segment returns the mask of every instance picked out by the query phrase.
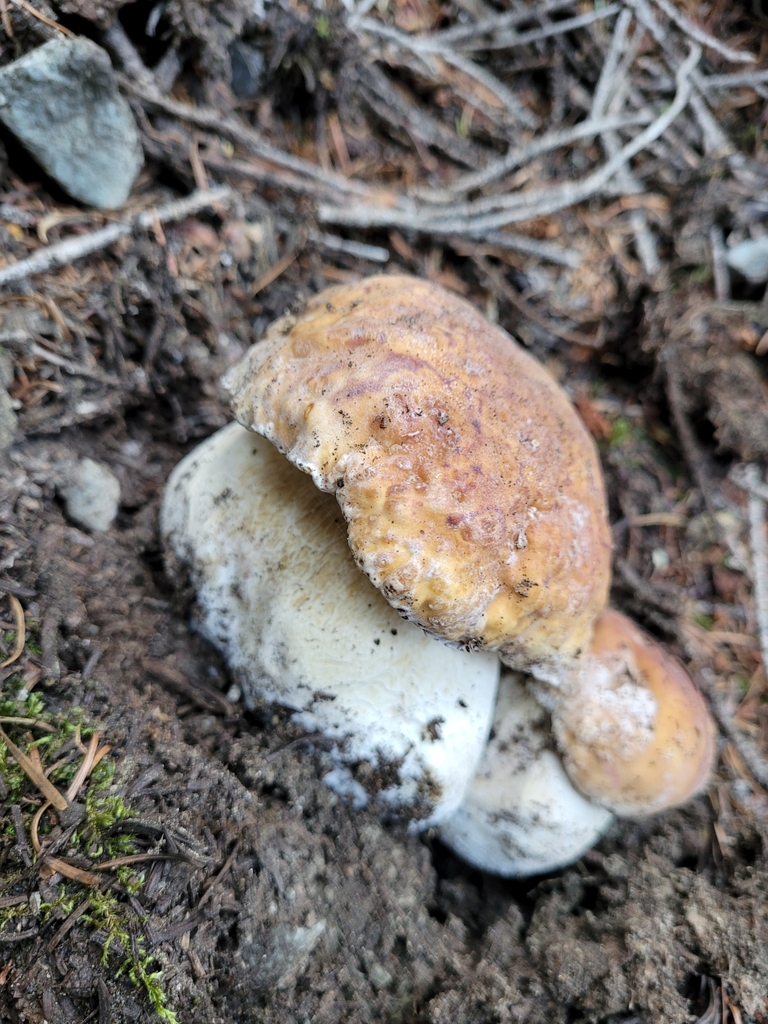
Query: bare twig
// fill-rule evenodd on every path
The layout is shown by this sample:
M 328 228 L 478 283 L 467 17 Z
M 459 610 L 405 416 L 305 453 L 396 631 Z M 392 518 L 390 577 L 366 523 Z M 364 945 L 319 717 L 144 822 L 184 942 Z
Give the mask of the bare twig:
M 424 201 L 437 204 L 454 203 L 458 194 L 485 187 L 540 156 L 580 140 L 597 136 L 604 132 L 632 126 L 647 124 L 653 119 L 649 112 L 642 112 L 583 120 L 570 128 L 549 132 L 526 144 L 512 147 L 504 157 L 490 162 L 480 170 L 461 175 L 443 189 L 416 189 L 414 195 Z
M 491 50 L 500 49 L 505 49 L 527 45 L 570 32 L 599 20 L 603 20 L 620 12 L 621 8 L 619 4 L 608 4 L 586 13 L 561 21 L 552 23 L 543 27 L 518 34 L 513 31 L 501 31 L 490 36 L 488 40 L 475 43 L 469 41 L 459 45 L 462 50 L 473 49 Z
M 688 18 L 681 10 L 668 0 L 652 0 L 690 39 L 706 48 L 711 49 L 733 62 L 750 63 L 756 60 L 755 56 L 744 51 L 732 49 L 702 29 Z
M 754 778 L 764 789 L 768 789 L 768 765 L 753 741 L 739 729 L 734 719 L 734 709 L 726 698 L 718 692 L 707 672 L 699 673 L 698 681 L 704 690 L 717 721 L 723 732 L 734 745 Z
M 493 32 L 513 27 L 532 20 L 538 15 L 546 15 L 555 13 L 566 8 L 575 6 L 576 0 L 546 0 L 537 6 L 535 12 L 530 9 L 517 9 L 483 18 L 470 25 L 459 25 L 434 34 L 432 38 L 442 45 L 450 46 L 461 45 L 473 40 L 479 40 Z
M 229 200 L 233 194 L 230 188 L 221 186 L 205 191 L 196 191 L 186 198 L 172 201 L 160 207 L 134 215 L 130 220 L 117 222 L 89 234 L 75 237 L 38 250 L 33 255 L 0 269 L 0 286 L 64 265 L 107 246 L 138 229 L 150 229 L 156 222 L 167 223 L 180 220 L 207 206 Z
M 483 242 L 488 246 L 509 251 L 519 252 L 537 257 L 543 261 L 574 269 L 582 264 L 583 254 L 575 248 L 565 248 L 553 242 L 535 239 L 526 236 L 504 231 L 488 231 L 483 234 Z M 446 236 L 450 242 L 452 236 Z
M 390 258 L 389 250 L 380 246 L 371 245 L 343 238 L 325 233 L 321 233 L 311 230 L 307 236 L 309 241 L 330 251 L 344 253 L 357 258 L 383 264 L 388 262 Z
M 105 32 L 103 38 L 104 44 L 118 59 L 124 70 L 138 83 L 148 89 L 157 89 L 157 84 L 151 71 L 146 67 L 132 42 L 128 36 L 119 20 L 115 18 Z
M 280 277 L 285 270 L 294 262 L 303 247 L 303 241 L 289 251 L 281 258 L 255 282 L 250 292 L 254 296 Z
M 540 314 L 521 296 L 517 294 L 497 268 L 492 265 L 482 256 L 478 255 L 474 257 L 477 266 L 491 281 L 495 289 L 499 292 L 527 319 L 537 324 L 553 335 L 569 342 L 589 347 L 593 342 L 588 336 L 561 327 Z
M 255 155 L 307 178 L 331 188 L 342 195 L 370 196 L 372 190 L 366 185 L 346 178 L 342 175 L 332 171 L 326 171 L 317 165 L 276 148 L 263 140 L 258 133 L 240 121 L 223 115 L 217 109 L 204 107 L 199 108 L 161 95 L 157 90 L 148 89 L 124 76 L 120 76 L 121 84 L 146 104 L 199 127 L 230 139 Z
M 420 141 L 425 146 L 433 147 L 443 152 L 457 162 L 469 167 L 476 166 L 483 158 L 483 150 L 472 141 L 458 136 L 455 131 L 442 121 L 423 110 L 398 90 L 386 74 L 377 65 L 357 69 L 360 96 L 379 118 Z
M 679 355 L 674 345 L 668 345 L 661 354 L 666 380 L 666 392 L 678 437 L 689 467 L 696 483 L 704 499 L 707 510 L 716 526 L 717 522 L 715 514 L 718 508 L 717 501 L 713 491 L 710 469 L 706 456 L 702 452 L 689 421 L 679 363 Z
M 441 216 L 432 208 L 413 206 L 406 216 L 402 209 L 384 207 L 379 205 L 354 203 L 344 207 L 321 204 L 318 210 L 318 219 L 325 222 L 366 227 L 404 227 L 431 233 L 456 234 L 480 239 L 489 231 L 536 217 L 548 215 L 581 202 L 605 189 L 619 170 L 665 131 L 687 105 L 692 89 L 690 74 L 700 59 L 701 49 L 694 44 L 688 57 L 677 72 L 677 91 L 673 102 L 648 127 L 592 174 L 578 182 L 512 195 L 492 196 L 455 206 L 449 215 Z
M 714 89 L 725 89 L 754 86 L 768 82 L 768 69 L 751 72 L 741 72 L 719 75 L 700 75 L 700 83 L 705 90 Z
M 627 42 L 627 35 L 632 17 L 631 11 L 624 9 L 617 20 L 612 39 L 594 95 L 590 117 L 596 119 L 604 113 L 612 97 L 616 95 L 619 81 L 618 71 L 621 64 L 623 74 L 628 73 L 629 65 L 620 61 Z M 648 226 L 646 215 L 642 209 L 636 209 L 630 212 L 630 221 L 635 237 L 637 251 L 646 274 L 653 278 L 660 270 L 661 266 L 655 239 Z M 643 191 L 640 183 L 630 169 L 625 166 L 617 174 L 617 184 L 628 193 Z M 602 136 L 604 148 L 609 158 L 615 157 L 620 149 L 620 141 L 616 132 L 608 129 Z
M 709 233 L 712 258 L 716 298 L 718 302 L 727 302 L 730 298 L 731 287 L 730 272 L 726 258 L 726 248 L 722 229 L 717 225 L 713 225 Z

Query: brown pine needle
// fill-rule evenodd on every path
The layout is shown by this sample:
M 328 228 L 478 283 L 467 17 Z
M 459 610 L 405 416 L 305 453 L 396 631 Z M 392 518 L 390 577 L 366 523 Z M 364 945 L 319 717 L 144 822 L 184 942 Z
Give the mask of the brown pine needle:
M 0 716 L 0 723 L 9 724 L 24 725 L 31 726 L 40 730 L 53 734 L 58 731 L 55 727 L 32 718 L 4 716 Z
M 7 594 L 13 613 L 15 621 L 16 635 L 14 648 L 10 656 L 0 665 L 0 669 L 7 667 L 16 661 L 23 652 L 26 638 L 25 621 L 23 608 L 17 597 L 13 594 L 9 592 Z
M 0 738 L 6 745 L 11 754 L 25 773 L 51 804 L 58 810 L 65 810 L 68 806 L 68 801 L 60 792 L 46 777 L 30 758 L 19 749 L 0 726 Z
M 38 833 L 40 821 L 43 815 L 51 805 L 50 801 L 46 801 L 36 812 L 32 820 L 30 831 L 30 837 L 35 853 L 39 856 L 43 846 L 40 842 Z
M 154 862 L 162 860 L 176 860 L 181 859 L 177 856 L 165 854 L 149 853 L 141 853 L 143 854 L 126 855 L 110 860 L 102 862 L 94 866 L 98 871 L 113 869 L 118 867 L 147 862 Z
M 40 12 L 30 3 L 25 0 L 11 0 L 15 5 L 53 29 L 55 29 L 64 35 L 73 38 L 75 37 L 75 33 Z
M 251 293 L 253 297 L 276 280 L 293 262 L 299 254 L 301 246 L 298 246 L 286 254 L 255 283 Z
M 97 733 L 93 733 L 90 739 L 89 744 L 82 762 L 79 769 L 71 783 L 65 797 L 70 804 L 76 797 L 79 791 L 92 769 L 99 741 L 99 737 Z
M 45 864 L 53 871 L 57 872 L 72 880 L 79 882 L 85 885 L 94 886 L 98 885 L 103 881 L 102 877 L 91 872 L 79 868 L 57 857 L 50 857 L 45 859 Z

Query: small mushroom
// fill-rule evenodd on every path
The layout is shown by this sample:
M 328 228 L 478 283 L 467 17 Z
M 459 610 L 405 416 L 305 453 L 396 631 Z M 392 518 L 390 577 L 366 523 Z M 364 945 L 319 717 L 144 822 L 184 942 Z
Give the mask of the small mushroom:
M 576 790 L 563 769 L 562 761 L 552 749 L 549 717 L 543 708 L 528 694 L 518 673 L 507 670 L 502 674 L 490 739 L 478 768 L 468 787 L 460 808 L 438 828 L 441 840 L 469 863 L 482 870 L 508 877 L 516 877 L 552 871 L 577 859 L 599 839 L 613 818 L 607 810 L 590 802 Z
M 365 761 L 371 767 L 362 780 L 382 808 L 400 812 L 420 829 L 444 819 L 458 807 L 488 737 L 500 670 L 498 658 L 491 654 L 469 654 L 437 643 L 412 624 L 403 621 L 357 569 L 346 542 L 343 520 L 334 499 L 318 493 L 310 480 L 286 461 L 268 442 L 235 423 L 218 432 L 182 460 L 169 479 L 162 506 L 161 525 L 169 572 L 176 577 L 185 565 L 196 591 L 197 627 L 225 656 L 251 708 L 261 699 L 293 708 L 294 720 L 310 732 L 320 732 L 332 742 L 336 768 L 327 775 L 328 784 L 364 799 L 360 785 L 343 767 Z
M 706 785 L 715 749 L 714 727 L 704 700 L 681 664 L 621 613 L 608 609 L 598 617 L 589 651 L 571 678 L 552 691 L 539 684 L 536 695 L 552 709 L 554 733 L 571 779 L 584 795 L 620 815 L 635 816 L 653 813 L 683 803 Z
M 610 539 L 602 475 L 594 444 L 563 391 L 540 365 L 464 300 L 430 283 L 405 276 L 382 276 L 326 290 L 310 301 L 301 315 L 282 317 L 223 379 L 239 422 L 268 439 L 323 490 L 335 494 L 348 526 L 348 541 L 357 564 L 398 612 L 444 642 L 470 650 L 496 650 L 508 666 L 531 673 L 539 683 L 534 692 L 552 712 L 555 733 L 571 777 L 582 791 L 619 813 L 649 813 L 685 800 L 704 784 L 713 753 L 712 734 L 705 704 L 681 668 L 636 630 L 630 643 L 626 629 L 610 642 L 604 629 L 619 619 L 604 613 L 610 579 Z M 679 695 L 671 712 L 662 701 L 665 678 Z M 658 672 L 649 673 L 650 651 L 657 651 Z

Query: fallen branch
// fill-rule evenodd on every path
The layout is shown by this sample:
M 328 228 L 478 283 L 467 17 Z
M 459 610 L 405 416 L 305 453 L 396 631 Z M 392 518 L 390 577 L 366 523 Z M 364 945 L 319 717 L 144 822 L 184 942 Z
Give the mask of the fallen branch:
M 250 152 L 259 157 L 333 189 L 339 194 L 353 196 L 370 196 L 374 191 L 365 185 L 332 171 L 326 171 L 317 165 L 276 148 L 263 140 L 258 133 L 240 121 L 224 116 L 215 108 L 197 107 L 165 97 L 156 90 L 141 85 L 124 76 L 119 76 L 120 83 L 146 105 L 154 107 L 179 119 L 227 138 L 231 141 L 241 145 Z
M 671 105 L 634 139 L 623 147 L 601 167 L 580 182 L 510 195 L 492 196 L 455 206 L 449 215 L 443 216 L 422 204 L 406 212 L 402 207 L 385 207 L 368 203 L 355 203 L 343 207 L 321 204 L 318 209 L 318 219 L 323 222 L 362 227 L 397 227 L 431 233 L 454 234 L 483 239 L 488 231 L 553 213 L 582 202 L 605 189 L 619 170 L 667 129 L 687 105 L 694 87 L 690 76 L 701 56 L 701 48 L 693 44 L 688 57 L 677 72 L 677 92 Z
M 732 62 L 750 63 L 756 60 L 755 56 L 747 52 L 732 49 L 699 27 L 684 14 L 669 0 L 652 0 L 691 40 L 702 46 L 713 50 Z
M 587 119 L 569 128 L 549 132 L 526 144 L 512 147 L 502 158 L 490 162 L 480 170 L 461 175 L 442 189 L 419 189 L 414 192 L 415 197 L 434 204 L 454 204 L 458 194 L 482 188 L 497 181 L 509 173 L 529 163 L 538 157 L 581 140 L 592 138 L 605 132 L 633 126 L 648 124 L 653 119 L 647 111 L 630 114 Z
M 186 198 L 172 201 L 162 206 L 135 214 L 130 220 L 117 222 L 89 234 L 75 237 L 38 250 L 30 256 L 0 269 L 0 286 L 32 276 L 67 264 L 86 255 L 104 248 L 121 238 L 134 232 L 137 228 L 146 230 L 154 226 L 158 221 L 162 224 L 181 220 L 207 206 L 228 201 L 234 194 L 229 187 L 222 186 L 211 189 L 196 191 Z

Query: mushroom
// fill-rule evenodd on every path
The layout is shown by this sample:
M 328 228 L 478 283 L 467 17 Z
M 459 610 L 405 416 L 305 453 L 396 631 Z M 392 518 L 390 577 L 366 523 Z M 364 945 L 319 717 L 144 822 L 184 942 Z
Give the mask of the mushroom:
M 604 612 L 610 578 L 610 540 L 602 475 L 594 444 L 562 389 L 536 361 L 462 299 L 430 283 L 403 276 L 382 276 L 326 290 L 309 302 L 302 313 L 281 318 L 224 378 L 238 421 L 269 440 L 322 491 L 334 493 L 348 526 L 348 541 L 357 564 L 399 613 L 446 643 L 468 650 L 495 650 L 511 668 L 529 672 L 538 681 L 533 692 L 552 713 L 556 737 L 571 777 L 584 792 L 619 813 L 649 813 L 686 800 L 705 783 L 712 756 L 712 731 L 705 703 L 681 668 L 638 632 L 617 627 L 623 618 Z M 679 786 L 670 785 L 670 776 L 682 765 Z
M 570 777 L 584 795 L 620 815 L 633 816 L 653 813 L 682 803 L 706 785 L 715 749 L 715 732 L 707 707 L 686 671 L 673 657 L 621 613 L 607 608 L 597 619 L 589 651 L 574 673 L 575 684 L 549 692 L 540 682 L 535 689 L 541 702 L 552 709 L 554 734 Z
M 302 315 L 282 317 L 223 379 L 237 420 L 268 439 L 296 466 L 311 475 L 318 489 L 335 494 L 348 525 L 348 541 L 358 566 L 401 614 L 442 640 L 467 649 L 496 650 L 517 668 L 576 656 L 590 641 L 593 621 L 606 602 L 610 575 L 610 540 L 602 475 L 594 444 L 564 392 L 545 369 L 468 303 L 431 283 L 404 276 L 380 276 L 325 290 L 308 303 Z
M 441 840 L 466 861 L 482 870 L 510 878 L 552 871 L 575 860 L 596 843 L 613 819 L 609 811 L 588 801 L 574 787 L 565 772 L 560 757 L 552 750 L 550 722 L 546 711 L 527 693 L 521 674 L 508 670 L 502 673 L 491 735 L 478 769 L 468 787 L 461 806 L 438 830 Z
M 494 654 L 471 654 L 436 643 L 411 623 L 404 622 L 355 566 L 345 538 L 344 522 L 333 498 L 318 493 L 310 480 L 282 457 L 269 442 L 234 423 L 217 432 L 178 464 L 169 479 L 160 516 L 169 572 L 176 577 L 185 565 L 195 589 L 199 631 L 224 653 L 250 708 L 264 700 L 294 708 L 294 720 L 309 732 L 320 732 L 333 743 L 334 767 L 325 778 L 329 785 L 364 802 L 363 784 L 384 810 L 397 811 L 420 829 L 446 818 L 458 807 L 486 742 L 493 711 L 501 664 Z M 368 772 L 351 773 L 348 766 L 367 761 Z

